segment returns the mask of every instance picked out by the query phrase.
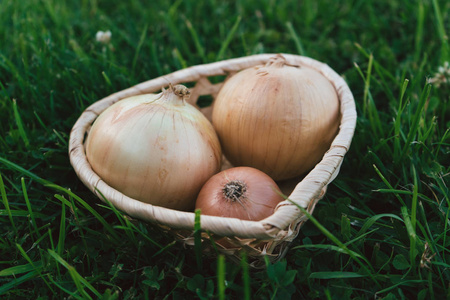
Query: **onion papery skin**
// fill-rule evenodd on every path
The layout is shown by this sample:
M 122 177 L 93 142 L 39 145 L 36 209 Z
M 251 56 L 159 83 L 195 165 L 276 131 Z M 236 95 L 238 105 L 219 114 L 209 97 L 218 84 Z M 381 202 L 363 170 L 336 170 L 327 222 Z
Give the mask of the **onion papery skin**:
M 275 180 L 289 179 L 302 175 L 314 167 L 321 159 L 330 146 L 337 133 L 340 122 L 339 101 L 335 88 L 321 73 L 308 67 L 287 65 L 283 57 L 279 55 L 264 66 L 255 67 L 244 70 L 234 75 L 224 83 L 214 103 L 212 118 L 213 125 L 220 139 L 223 151 L 228 160 L 235 166 L 251 166 L 263 171 Z
M 109 185 L 118 191 L 134 199 L 154 205 L 180 210 L 190 210 L 194 208 L 196 196 L 205 182 L 213 175 L 220 171 L 221 159 L 221 147 L 216 134 L 211 124 L 198 109 L 187 103 L 182 96 L 174 94 L 172 87 L 159 94 L 149 94 L 131 97 L 117 102 L 104 111 L 95 121 L 89 133 L 86 143 L 86 156 L 93 170 Z
M 205 184 L 198 195 L 195 208 L 201 210 L 201 214 L 223 217 L 236 218 L 243 220 L 259 221 L 273 214 L 276 206 L 280 202 L 284 200 L 282 196 L 279 188 L 270 176 L 254 168 L 248 167 L 235 167 L 223 171 L 211 177 Z M 244 189 L 239 189 L 240 195 L 239 199 L 232 197 L 226 197 L 227 193 L 224 191 L 230 183 L 235 186 L 237 183 L 244 184 Z

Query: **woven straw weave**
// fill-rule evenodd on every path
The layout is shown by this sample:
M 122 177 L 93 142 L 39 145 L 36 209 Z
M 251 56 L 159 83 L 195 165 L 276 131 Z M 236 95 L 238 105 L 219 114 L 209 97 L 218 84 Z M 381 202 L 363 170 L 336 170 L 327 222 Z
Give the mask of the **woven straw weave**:
M 307 57 L 287 54 L 283 54 L 289 64 L 310 67 L 320 72 L 334 85 L 340 100 L 341 122 L 339 131 L 330 148 L 316 167 L 305 176 L 295 182 L 280 183 L 280 188 L 288 196 L 288 200 L 281 202 L 277 207 L 273 215 L 261 221 L 249 221 L 211 216 L 201 216 L 202 239 L 203 247 L 206 251 L 211 250 L 227 254 L 236 259 L 240 258 L 240 251 L 245 251 L 252 266 L 257 267 L 264 264 L 263 256 L 267 255 L 272 262 L 283 257 L 290 243 L 297 235 L 302 224 L 306 221 L 306 217 L 296 205 L 305 208 L 311 214 L 316 203 L 325 193 L 327 185 L 337 176 L 340 166 L 352 140 L 356 123 L 356 113 L 353 95 L 345 81 L 327 65 Z M 77 175 L 88 188 L 101 199 L 106 198 L 118 209 L 131 217 L 157 224 L 173 234 L 187 245 L 192 245 L 195 214 L 191 212 L 184 212 L 151 205 L 129 198 L 106 184 L 91 168 L 85 154 L 84 141 L 94 120 L 108 107 L 119 100 L 135 95 L 160 92 L 168 83 L 192 85 L 190 103 L 195 104 L 199 96 L 205 95 L 216 96 L 222 83 L 212 84 L 208 77 L 230 76 L 241 70 L 265 63 L 276 54 L 261 54 L 190 67 L 139 84 L 111 95 L 96 102 L 87 108 L 74 125 L 70 135 L 69 152 L 71 163 Z M 210 120 L 212 107 L 201 109 Z M 229 163 L 225 161 L 223 169 L 230 167 Z M 217 244 L 210 242 L 221 239 Z

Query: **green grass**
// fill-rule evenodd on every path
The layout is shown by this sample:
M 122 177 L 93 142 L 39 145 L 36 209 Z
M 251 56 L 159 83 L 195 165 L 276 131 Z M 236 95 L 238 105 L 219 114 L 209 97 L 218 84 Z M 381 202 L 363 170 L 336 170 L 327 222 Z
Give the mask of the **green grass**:
M 450 297 L 450 179 L 450 84 L 431 85 L 426 82 L 449 60 L 450 2 L 442 0 L 387 1 L 213 1 L 28 1 L 2 1 L 0 7 L 0 273 L 0 296 L 5 299 L 29 298 L 124 299 L 351 299 L 444 299 Z M 249 270 L 244 255 L 240 265 L 220 256 L 216 258 L 199 255 L 199 249 L 185 249 L 154 225 L 128 219 L 108 203 L 101 202 L 83 186 L 70 165 L 67 150 L 70 130 L 82 111 L 96 100 L 140 82 L 192 65 L 265 52 L 282 52 L 306 55 L 328 64 L 346 79 L 355 96 L 358 114 L 357 127 L 352 145 L 339 174 L 282 261 L 267 265 L 264 270 Z M 110 44 L 96 43 L 95 35 L 98 30 L 113 32 Z

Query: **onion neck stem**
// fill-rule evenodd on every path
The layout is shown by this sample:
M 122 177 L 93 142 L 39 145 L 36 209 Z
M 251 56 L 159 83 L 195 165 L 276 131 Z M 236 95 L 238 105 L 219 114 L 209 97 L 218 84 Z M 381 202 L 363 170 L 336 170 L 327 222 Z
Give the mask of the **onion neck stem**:
M 266 63 L 265 67 L 273 67 L 280 68 L 286 65 L 287 62 L 283 55 L 279 54 L 278 54 L 275 56 L 270 58 L 268 62 Z
M 297 67 L 298 68 L 301 66 L 297 65 L 293 65 L 288 63 L 285 57 L 281 54 L 277 54 L 269 59 L 267 63 L 263 66 L 266 67 L 268 67 L 281 68 L 285 66 Z
M 244 197 L 245 199 L 247 190 L 247 186 L 243 181 L 239 180 L 234 180 L 226 183 L 222 189 L 223 195 L 227 200 L 235 202 L 241 202 Z
M 169 84 L 169 88 L 167 90 L 163 88 L 162 90 L 162 94 L 160 99 L 165 102 L 167 102 L 173 105 L 181 105 L 185 104 L 185 100 L 189 99 L 190 94 L 190 90 L 186 87 L 183 85 L 177 85 L 173 86 L 172 84 Z

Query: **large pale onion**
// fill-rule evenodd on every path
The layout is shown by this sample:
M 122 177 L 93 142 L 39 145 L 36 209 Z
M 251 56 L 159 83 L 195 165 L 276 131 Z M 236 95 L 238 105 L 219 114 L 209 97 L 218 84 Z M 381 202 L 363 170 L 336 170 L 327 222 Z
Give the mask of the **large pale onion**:
M 271 176 L 275 180 L 281 180 L 295 177 L 303 174 L 312 168 L 321 160 L 337 133 L 340 121 L 339 100 L 334 86 L 320 73 L 308 67 L 289 65 L 282 55 L 277 55 L 265 65 L 246 69 L 236 74 L 224 83 L 215 101 L 213 110 L 212 121 L 221 142 L 223 152 L 231 163 L 236 166 L 248 166 L 256 168 Z
M 194 208 L 196 197 L 202 186 L 209 178 L 220 170 L 221 158 L 221 150 L 218 138 L 211 124 L 200 111 L 185 101 L 189 91 L 185 86 L 178 85 L 165 90 L 159 94 L 149 94 L 136 96 L 121 100 L 104 111 L 93 124 L 86 142 L 86 156 L 93 170 L 110 186 L 130 197 L 154 205 L 181 210 L 190 210 Z

